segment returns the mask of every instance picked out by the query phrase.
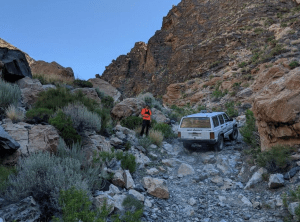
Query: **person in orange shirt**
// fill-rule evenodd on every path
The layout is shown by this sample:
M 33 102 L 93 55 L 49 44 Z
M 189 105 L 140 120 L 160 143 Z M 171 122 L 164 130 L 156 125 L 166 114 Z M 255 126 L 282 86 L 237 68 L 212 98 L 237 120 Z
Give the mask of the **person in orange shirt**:
M 146 128 L 146 136 L 148 136 L 148 131 L 150 127 L 151 119 L 152 112 L 151 111 L 148 104 L 146 104 L 145 108 L 142 109 L 141 114 L 143 118 L 142 129 L 140 135 L 141 136 L 143 136 L 145 128 Z

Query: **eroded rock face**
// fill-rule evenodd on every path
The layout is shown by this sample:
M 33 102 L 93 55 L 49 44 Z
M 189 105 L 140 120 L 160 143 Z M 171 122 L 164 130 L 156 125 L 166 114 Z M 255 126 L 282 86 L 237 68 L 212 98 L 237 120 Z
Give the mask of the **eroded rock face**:
M 166 181 L 162 179 L 160 179 L 149 177 L 145 177 L 142 179 L 142 183 L 144 187 L 145 188 L 146 188 L 148 193 L 154 196 L 159 198 L 168 199 L 169 197 L 169 192 L 166 183 Z
M 114 87 L 106 81 L 102 79 L 98 78 L 92 78 L 92 79 L 87 80 L 93 84 L 93 88 L 99 88 L 100 91 L 105 93 L 105 94 L 110 96 L 115 100 L 113 101 L 118 101 L 120 99 L 121 95 L 121 93 Z
M 253 88 L 256 93 L 254 96 L 253 111 L 256 116 L 259 134 L 260 134 L 262 150 L 266 150 L 277 144 L 290 145 L 300 144 L 300 98 L 300 67 L 290 70 L 279 65 L 267 70 L 263 70 L 258 73 L 258 77 L 254 83 Z
M 17 83 L 20 88 L 24 104 L 27 106 L 25 107 L 29 107 L 31 106 L 37 101 L 39 93 L 40 93 L 45 90 L 44 89 L 38 79 L 32 79 L 28 77 L 25 77 L 25 78 L 18 80 Z
M 101 104 L 101 99 L 99 98 L 97 93 L 95 89 L 93 88 L 78 88 L 71 91 L 72 92 L 76 93 L 76 92 L 80 91 L 87 97 L 94 100 L 99 104 Z
M 3 79 L 10 82 L 14 82 L 18 80 L 27 76 L 30 78 L 32 78 L 31 70 L 28 63 L 24 53 L 18 50 L 13 50 L 6 48 L 1 48 L 0 46 L 0 62 L 1 60 L 3 64 L 2 73 Z
M 128 98 L 119 103 L 114 106 L 111 112 L 112 115 L 116 118 L 121 119 L 130 116 L 135 115 L 133 116 L 138 116 L 144 107 L 145 106 L 145 102 L 143 100 L 139 100 L 135 98 Z
M 49 125 L 32 125 L 22 122 L 14 124 L 9 120 L 7 118 L 2 126 L 5 130 L 14 140 L 20 144 L 20 148 L 15 152 L 4 160 L 4 164 L 15 164 L 18 160 L 19 156 L 23 155 L 27 155 L 33 152 L 39 151 L 44 151 L 55 152 L 57 148 L 59 141 L 59 134 L 57 130 L 53 126 Z
M 35 74 L 53 75 L 57 75 L 65 77 L 70 77 L 68 78 L 74 79 L 74 73 L 72 69 L 73 68 L 68 67 L 66 68 L 55 62 L 48 63 L 48 62 L 43 61 L 39 60 L 34 62 L 30 65 L 32 73 Z

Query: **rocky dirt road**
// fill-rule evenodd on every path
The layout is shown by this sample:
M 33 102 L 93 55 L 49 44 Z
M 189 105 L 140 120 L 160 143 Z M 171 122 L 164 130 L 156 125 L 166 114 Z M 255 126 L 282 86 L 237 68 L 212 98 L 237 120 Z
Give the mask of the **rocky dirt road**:
M 176 140 L 169 141 L 170 143 L 164 142 L 162 150 L 155 149 L 151 149 L 150 154 L 156 153 L 157 157 L 154 156 L 151 163 L 143 169 L 141 168 L 134 176 L 135 181 L 139 181 L 142 177 L 146 176 L 148 170 L 152 168 L 160 169 L 158 171 L 153 169 L 148 172 L 152 177 L 166 179 L 170 195 L 169 199 L 160 199 L 147 194 L 143 220 L 146 221 L 174 221 L 187 222 L 191 221 L 212 222 L 240 222 L 244 221 L 259 222 L 278 222 L 283 221 L 285 212 L 282 205 L 281 194 L 284 190 L 269 190 L 267 186 L 267 182 L 262 182 L 253 189 L 244 189 L 246 184 L 253 173 L 260 169 L 257 167 L 250 167 L 243 161 L 242 154 L 245 145 L 240 138 L 235 142 L 227 141 L 225 149 L 219 152 L 209 149 L 204 149 L 196 151 L 184 149 L 181 143 Z

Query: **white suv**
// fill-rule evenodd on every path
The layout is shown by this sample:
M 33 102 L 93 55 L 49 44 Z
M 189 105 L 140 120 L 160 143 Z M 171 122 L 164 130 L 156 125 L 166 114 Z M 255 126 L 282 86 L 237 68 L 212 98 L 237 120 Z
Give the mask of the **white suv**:
M 178 137 L 179 141 L 183 142 L 184 148 L 190 148 L 193 143 L 203 146 L 213 145 L 217 150 L 222 150 L 224 147 L 224 139 L 228 138 L 231 140 L 236 140 L 238 136 L 238 132 L 236 120 L 230 119 L 225 112 L 213 112 L 209 113 L 205 111 L 200 111 L 202 112 L 182 117 L 178 129 Z

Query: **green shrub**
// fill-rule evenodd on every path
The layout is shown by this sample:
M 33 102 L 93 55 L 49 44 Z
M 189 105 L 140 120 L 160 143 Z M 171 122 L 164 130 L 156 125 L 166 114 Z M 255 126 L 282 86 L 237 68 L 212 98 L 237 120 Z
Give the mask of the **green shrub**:
M 108 215 L 109 215 L 109 211 L 106 206 L 106 204 L 104 204 L 100 212 L 96 210 L 95 212 L 92 208 L 92 203 L 89 199 L 89 195 L 87 194 L 85 190 L 79 190 L 74 187 L 69 188 L 71 189 L 65 190 L 61 190 L 60 192 L 59 203 L 62 209 L 62 218 L 64 222 L 72 222 L 80 220 L 83 222 L 105 222 Z M 55 222 L 56 221 L 61 221 L 61 220 L 57 218 L 53 218 Z
M 18 102 L 21 98 L 21 92 L 19 88 L 16 84 L 12 84 L 4 81 L 0 79 L 0 107 L 4 107 L 5 108 L 9 106 L 10 104 L 17 105 Z
M 130 195 L 127 195 L 122 204 L 124 207 L 125 211 L 126 211 L 124 215 L 121 216 L 117 215 L 113 218 L 115 218 L 114 222 L 119 222 L 123 221 L 128 222 L 139 222 L 143 214 L 143 204 L 135 198 Z M 120 218 L 122 219 L 119 219 Z
M 135 128 L 138 126 L 142 125 L 143 119 L 140 117 L 133 116 L 129 116 L 129 117 L 122 119 L 120 123 L 121 125 L 122 126 L 133 130 Z
M 93 84 L 92 83 L 85 80 L 84 80 L 77 79 L 73 81 L 73 85 L 76 86 L 84 88 L 86 87 L 87 88 L 93 88 Z
M 238 109 L 237 111 L 234 107 L 234 103 L 232 100 L 231 102 L 227 102 L 225 105 L 226 109 L 226 113 L 231 117 L 237 117 L 238 115 Z
M 175 138 L 176 136 L 173 131 L 170 125 L 163 123 L 159 123 L 157 124 L 152 128 L 155 130 L 160 131 L 162 132 L 164 137 L 168 139 Z
M 287 193 L 283 193 L 282 197 L 283 201 L 283 204 L 285 208 L 288 208 L 289 203 L 298 202 L 300 202 L 300 186 L 299 186 L 293 190 L 291 190 L 288 192 Z M 295 208 L 295 214 L 297 218 L 297 221 L 299 222 L 300 218 L 300 205 Z M 287 220 L 290 221 L 295 221 L 293 220 Z
M 256 139 L 255 136 L 255 132 L 257 132 L 257 127 L 256 129 L 255 121 L 256 121 L 253 113 L 251 110 L 247 110 L 245 114 L 246 116 L 246 121 L 245 125 L 240 131 L 242 135 L 245 142 L 253 147 L 256 147 L 257 145 Z
M 73 186 L 79 190 L 84 190 L 89 196 L 91 199 L 91 190 L 100 189 L 99 184 L 101 181 L 99 177 L 100 166 L 96 168 L 86 167 L 82 167 L 81 163 L 78 159 L 74 159 L 70 157 L 61 158 L 47 152 L 40 152 L 36 153 L 32 153 L 29 157 L 20 159 L 17 168 L 18 174 L 14 176 L 9 177 L 8 183 L 9 183 L 8 189 L 5 192 L 4 198 L 10 201 L 18 201 L 22 198 L 32 195 L 35 200 L 40 204 L 43 217 L 41 221 L 46 221 L 60 208 L 58 203 L 60 190 L 68 190 Z
M 36 118 L 40 120 L 43 120 L 44 122 L 48 122 L 48 121 L 50 117 L 54 112 L 54 111 L 49 109 L 43 108 L 33 108 L 26 112 L 26 118 L 28 119 L 32 119 Z
M 220 61 L 216 61 L 212 63 L 209 65 L 209 68 L 213 68 L 217 66 L 222 62 Z
M 113 108 L 114 104 L 114 99 L 110 96 L 106 95 L 105 93 L 100 91 L 99 88 L 96 88 L 96 91 L 98 96 L 101 100 L 101 103 L 103 106 L 104 107 L 111 110 Z
M 136 164 L 135 157 L 133 154 L 125 153 L 125 156 L 124 154 L 121 160 L 121 167 L 124 169 L 128 169 L 130 172 L 131 173 L 135 172 L 136 168 Z
M 248 65 L 247 64 L 246 62 L 242 62 L 238 64 L 239 69 L 240 68 L 242 68 Z
M 291 161 L 290 156 L 291 148 L 286 146 L 285 146 L 278 145 L 273 147 L 269 150 L 262 152 L 258 155 L 257 162 L 260 165 L 258 166 L 264 167 L 270 171 L 270 172 L 283 171 L 283 169 L 287 167 L 288 163 Z
M 73 125 L 71 118 L 69 117 L 60 110 L 56 114 L 56 116 L 52 117 L 49 119 L 49 123 L 58 129 L 60 133 L 62 138 L 64 139 L 67 144 L 67 145 L 71 145 L 74 143 L 81 142 L 81 138 L 80 135 L 78 135 L 77 131 L 73 128 L 72 123 Z
M 67 89 L 63 87 L 58 87 L 55 89 L 50 89 L 46 91 L 40 93 L 37 101 L 34 105 L 34 108 L 44 108 L 49 109 L 55 111 L 66 106 L 70 103 L 74 103 L 79 102 L 81 103 L 88 108 L 89 111 L 94 111 L 94 109 L 99 106 L 98 105 L 96 101 L 86 97 L 82 92 L 81 90 L 78 91 L 74 93 L 72 93 Z
M 163 108 L 161 103 L 157 100 L 154 97 L 151 93 L 145 93 L 143 94 L 139 94 L 137 98 L 143 100 L 145 100 L 143 101 L 151 107 L 149 108 L 155 108 L 161 111 L 162 111 L 162 107 Z
M 289 65 L 291 69 L 293 69 L 300 66 L 299 62 L 295 61 L 292 61 Z
M 125 150 L 128 151 L 131 147 L 131 142 L 129 141 L 127 141 L 125 145 Z
M 148 137 L 143 137 L 145 138 L 141 138 L 138 140 L 138 144 L 147 150 L 152 143 L 152 140 Z
M 183 116 L 189 115 L 193 113 L 195 113 L 195 111 L 191 109 L 190 109 L 187 107 L 177 107 L 176 105 L 172 105 L 171 107 L 172 111 L 172 113 L 167 116 L 172 120 L 179 122 Z
M 90 112 L 83 104 L 79 103 L 69 103 L 68 105 L 62 108 L 62 111 L 71 118 L 73 125 L 74 128 L 78 131 L 82 131 L 82 129 L 87 129 L 94 130 L 98 132 L 100 131 L 101 127 L 101 117 L 97 114 L 93 112 Z
M 100 132 L 105 132 L 103 131 L 111 126 L 112 118 L 111 120 L 110 110 L 108 108 L 104 108 L 105 107 L 101 108 L 98 108 L 93 111 L 98 114 L 101 118 L 101 128 Z
M 17 173 L 17 171 L 15 167 L 3 166 L 0 165 L 0 193 L 5 190 L 8 186 L 8 179 L 10 175 L 13 175 Z

